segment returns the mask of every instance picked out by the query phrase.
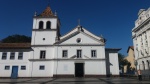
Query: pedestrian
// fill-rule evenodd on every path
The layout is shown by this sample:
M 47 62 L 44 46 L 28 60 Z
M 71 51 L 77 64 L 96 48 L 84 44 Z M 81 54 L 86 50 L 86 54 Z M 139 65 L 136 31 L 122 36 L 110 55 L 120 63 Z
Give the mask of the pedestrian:
M 138 70 L 137 73 L 138 73 L 138 77 L 139 81 L 142 81 L 142 75 L 141 70 Z

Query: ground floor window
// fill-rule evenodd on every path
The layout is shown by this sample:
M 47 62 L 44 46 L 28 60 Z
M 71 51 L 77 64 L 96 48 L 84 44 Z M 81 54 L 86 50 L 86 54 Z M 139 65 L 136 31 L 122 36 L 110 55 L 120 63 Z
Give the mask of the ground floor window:
M 21 66 L 21 70 L 26 70 L 26 66 Z
M 10 66 L 5 66 L 5 70 L 9 70 L 10 68 Z
M 45 70 L 45 66 L 44 65 L 40 65 L 39 68 L 39 70 Z

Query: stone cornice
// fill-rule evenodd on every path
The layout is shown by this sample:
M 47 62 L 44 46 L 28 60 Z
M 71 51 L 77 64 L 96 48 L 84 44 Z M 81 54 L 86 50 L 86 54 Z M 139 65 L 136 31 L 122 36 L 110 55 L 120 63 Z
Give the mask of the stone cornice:
M 143 28 L 144 25 L 150 21 L 150 17 L 147 19 L 141 24 L 137 27 L 132 30 L 132 32 L 136 32 L 140 30 L 142 28 Z
M 33 18 L 58 18 L 58 16 L 33 16 Z
M 31 45 L 31 47 L 50 47 L 55 45 L 42 45 L 38 44 L 40 45 Z
M 107 59 L 103 58 L 100 59 L 100 58 L 95 59 L 97 58 L 93 59 L 92 58 L 90 59 L 80 59 L 82 58 L 78 59 L 72 59 L 68 58 L 67 60 L 67 58 L 65 59 L 61 58 L 63 59 L 58 58 L 60 59 L 29 59 L 29 61 L 105 61 Z
M 150 56 L 144 56 L 142 57 L 138 57 L 137 60 L 150 57 Z
M 59 45 L 55 44 L 57 46 L 104 46 L 104 44 L 57 44 Z
M 49 45 L 42 45 L 38 44 L 40 45 L 31 45 L 31 47 L 48 47 L 55 46 L 53 47 L 57 46 L 55 47 L 60 46 L 106 46 L 102 44 L 63 44 L 59 45 L 61 44 Z
M 32 29 L 32 31 L 57 31 L 57 29 Z
M 133 35 L 132 38 L 133 39 L 137 36 L 135 35 Z

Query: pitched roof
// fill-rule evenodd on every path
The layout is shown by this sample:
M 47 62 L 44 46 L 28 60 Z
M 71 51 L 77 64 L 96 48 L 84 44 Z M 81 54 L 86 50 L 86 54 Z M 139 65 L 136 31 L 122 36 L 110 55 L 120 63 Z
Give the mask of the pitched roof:
M 54 15 L 49 5 L 42 13 L 37 16 L 46 17 L 54 16 Z
M 66 34 L 60 37 L 60 39 L 63 39 L 71 35 L 76 32 L 82 32 L 90 36 L 91 37 L 92 37 L 98 40 L 102 39 L 104 39 L 104 38 L 97 36 L 94 34 L 90 32 L 82 26 L 80 25 L 79 25 Z M 101 41 L 102 41 L 103 40 L 101 40 Z
M 80 33 L 81 33 L 89 37 L 98 42 L 100 42 L 104 45 L 105 44 L 102 37 L 99 37 L 93 34 L 81 26 L 79 24 L 78 26 L 73 29 L 73 30 L 61 37 L 59 41 L 54 44 L 59 44 L 67 40 Z
M 128 54 L 130 48 L 131 49 L 134 51 L 134 46 L 129 46 L 127 52 Z
M 30 49 L 31 47 L 31 43 L 0 43 L 0 49 Z

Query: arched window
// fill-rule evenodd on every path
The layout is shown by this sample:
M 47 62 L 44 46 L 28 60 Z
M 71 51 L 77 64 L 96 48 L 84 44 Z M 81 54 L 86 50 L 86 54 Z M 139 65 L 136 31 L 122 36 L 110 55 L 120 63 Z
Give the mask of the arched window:
M 150 69 L 150 65 L 148 59 L 147 61 L 147 69 L 149 70 Z
M 145 70 L 145 65 L 143 60 L 142 62 L 143 70 Z
M 47 21 L 46 25 L 46 29 L 51 29 L 51 22 L 49 21 Z
M 43 21 L 40 21 L 39 24 L 39 29 L 43 29 Z

